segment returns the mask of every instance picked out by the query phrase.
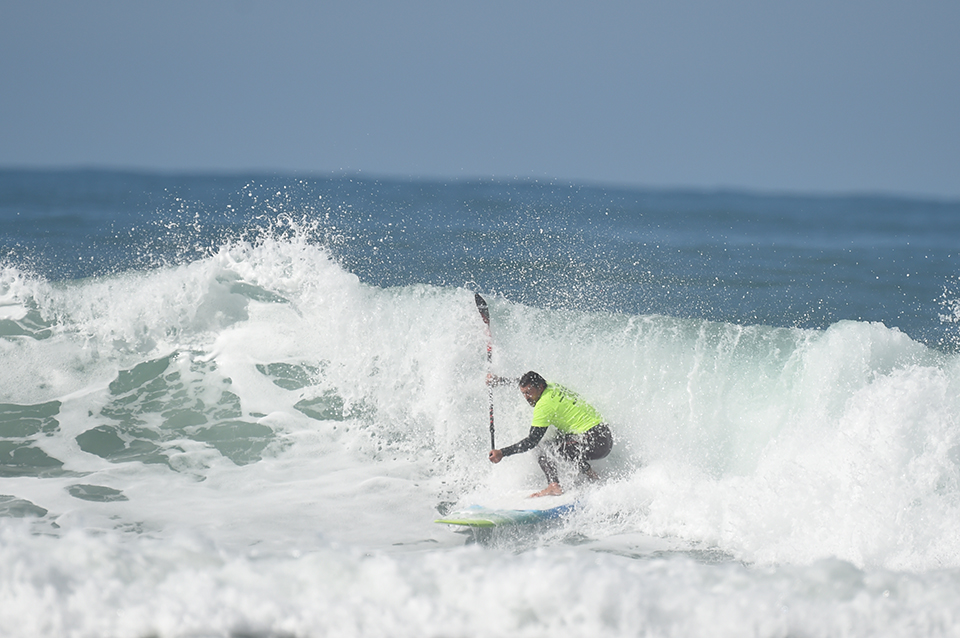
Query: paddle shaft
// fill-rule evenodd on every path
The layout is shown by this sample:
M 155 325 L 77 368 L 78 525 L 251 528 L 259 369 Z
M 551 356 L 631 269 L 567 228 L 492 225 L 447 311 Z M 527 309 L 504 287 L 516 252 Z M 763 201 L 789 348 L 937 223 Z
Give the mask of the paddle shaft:
M 489 310 L 486 301 L 477 293 L 475 293 L 475 301 L 481 317 L 485 324 L 488 338 L 487 345 L 487 350 L 488 372 L 492 371 L 492 335 L 490 329 L 490 323 Z M 495 442 L 494 409 L 493 402 L 493 388 L 488 379 L 489 420 L 491 449 L 496 449 Z

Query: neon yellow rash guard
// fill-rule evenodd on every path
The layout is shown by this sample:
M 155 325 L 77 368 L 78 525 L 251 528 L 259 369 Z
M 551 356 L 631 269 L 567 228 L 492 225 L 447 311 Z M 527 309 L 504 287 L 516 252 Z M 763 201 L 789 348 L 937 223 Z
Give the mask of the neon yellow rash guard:
M 572 391 L 557 384 L 548 383 L 544 391 L 534 407 L 533 414 L 532 427 L 546 428 L 552 425 L 560 432 L 571 434 L 582 434 L 604 421 L 602 417 L 598 411 Z

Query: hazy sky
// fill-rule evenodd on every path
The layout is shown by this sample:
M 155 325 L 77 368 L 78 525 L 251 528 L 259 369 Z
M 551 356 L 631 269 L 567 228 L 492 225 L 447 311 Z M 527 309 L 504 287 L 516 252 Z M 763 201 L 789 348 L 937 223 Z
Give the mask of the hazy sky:
M 880 192 L 960 198 L 960 3 L 955 0 L 890 1 L 886 0 L 688 0 L 570 2 L 565 0 L 338 2 L 223 0 L 155 1 L 0 0 L 0 167 L 90 166 L 171 170 L 357 172 L 371 176 L 432 177 L 529 177 L 643 186 L 726 187 L 799 192 Z

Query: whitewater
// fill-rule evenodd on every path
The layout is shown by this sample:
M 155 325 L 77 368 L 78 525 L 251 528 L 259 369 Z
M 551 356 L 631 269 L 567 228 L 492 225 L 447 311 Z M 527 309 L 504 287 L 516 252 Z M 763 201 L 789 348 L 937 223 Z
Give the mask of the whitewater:
M 843 316 L 877 304 L 868 291 L 838 307 L 822 286 L 878 277 L 859 254 L 848 259 L 854 278 L 830 277 L 811 293 L 824 308 L 793 312 L 804 258 L 780 289 L 757 285 L 780 252 L 758 259 L 755 241 L 733 265 L 719 262 L 738 230 L 736 216 L 717 217 L 718 231 L 691 248 L 680 229 L 649 211 L 637 224 L 657 228 L 658 243 L 622 225 L 600 228 L 611 195 L 602 189 L 576 191 L 584 214 L 552 216 L 542 243 L 530 242 L 569 187 L 532 186 L 533 199 L 516 202 L 517 184 L 473 184 L 471 212 L 454 216 L 436 202 L 466 185 L 363 184 L 364 213 L 343 180 L 327 187 L 322 200 L 296 179 L 286 182 L 323 205 L 266 197 L 248 181 L 219 190 L 253 211 L 214 229 L 213 218 L 239 207 L 221 200 L 164 195 L 158 205 L 126 204 L 156 223 L 125 226 L 119 214 L 92 223 L 94 235 L 68 232 L 76 217 L 62 216 L 63 231 L 39 241 L 23 230 L 7 231 L 0 268 L 0 636 L 24 636 L 953 636 L 960 633 L 960 369 L 955 340 L 954 253 L 934 223 L 921 258 L 890 254 L 889 260 L 945 264 L 945 270 L 907 273 L 925 280 L 927 325 L 905 311 L 883 318 Z M 494 372 L 515 377 L 531 368 L 587 397 L 610 421 L 617 442 L 610 456 L 593 464 L 603 480 L 594 486 L 565 475 L 579 506 L 558 524 L 483 538 L 432 522 L 450 508 L 520 498 L 544 483 L 533 453 L 488 463 L 487 335 L 473 299 L 477 291 L 489 302 Z M 514 387 L 493 391 L 497 442 L 506 445 L 525 436 L 532 411 Z M 6 221 L 21 221 L 41 190 L 6 203 Z M 115 261 L 85 270 L 91 244 L 117 251 Z M 72 174 L 51 177 L 74 195 L 88 182 Z M 688 250 L 703 257 L 697 275 L 679 275 Z M 912 295 L 900 280 L 875 293 L 886 299 Z M 108 174 L 106 191 L 129 193 L 129 178 Z M 768 244 L 782 246 L 792 222 L 782 220 Z M 418 218 L 396 201 L 430 203 Z M 649 242 L 645 263 L 628 251 Z M 651 255 L 673 255 L 658 272 Z M 870 203 L 829 201 L 855 211 Z M 870 248 L 897 239 L 894 227 Z

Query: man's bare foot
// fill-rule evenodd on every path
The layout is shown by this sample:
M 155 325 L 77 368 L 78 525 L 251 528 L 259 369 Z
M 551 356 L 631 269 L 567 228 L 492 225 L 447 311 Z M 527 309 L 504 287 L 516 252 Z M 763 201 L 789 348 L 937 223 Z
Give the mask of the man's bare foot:
M 540 491 L 530 495 L 530 497 L 555 496 L 562 495 L 563 491 L 559 483 L 550 483 L 546 488 Z

